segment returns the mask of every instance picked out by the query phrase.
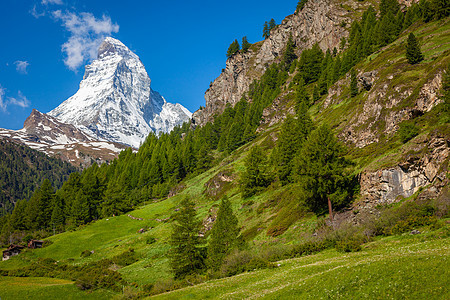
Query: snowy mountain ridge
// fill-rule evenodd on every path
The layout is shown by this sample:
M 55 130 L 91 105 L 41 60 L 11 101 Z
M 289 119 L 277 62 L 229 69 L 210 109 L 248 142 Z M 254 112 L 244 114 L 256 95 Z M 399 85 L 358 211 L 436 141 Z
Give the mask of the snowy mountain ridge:
M 190 120 L 192 114 L 180 104 L 174 104 L 167 102 L 158 92 L 151 90 L 151 81 L 139 57 L 118 40 L 108 36 L 99 48 L 97 59 L 85 67 L 85 73 L 77 93 L 48 113 L 62 122 L 73 125 L 95 139 L 116 142 L 132 146 L 138 148 L 151 131 L 157 134 L 163 132 L 168 132 L 176 126 Z

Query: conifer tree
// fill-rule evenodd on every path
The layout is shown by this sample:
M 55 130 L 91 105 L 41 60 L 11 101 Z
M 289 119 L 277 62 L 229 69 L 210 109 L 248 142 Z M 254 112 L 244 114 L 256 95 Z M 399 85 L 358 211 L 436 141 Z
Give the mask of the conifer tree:
M 284 52 L 282 58 L 282 64 L 285 70 L 289 70 L 292 63 L 297 57 L 295 53 L 295 44 L 293 40 L 292 35 L 290 35 Z
M 201 248 L 201 241 L 199 236 L 200 222 L 197 220 L 193 202 L 186 198 L 181 201 L 181 204 L 180 210 L 173 215 L 174 222 L 170 239 L 170 243 L 172 247 L 170 254 L 170 265 L 174 274 L 175 279 L 181 279 L 188 275 L 200 272 L 204 267 L 204 259 Z
M 356 72 L 354 68 L 352 68 L 350 73 L 351 77 L 350 82 L 350 87 L 351 97 L 355 97 L 358 93 L 357 79 Z
M 297 179 L 303 186 L 305 192 L 309 194 L 308 203 L 313 210 L 317 212 L 323 212 L 324 207 L 328 204 L 330 218 L 332 219 L 332 204 L 341 205 L 347 198 L 347 193 L 345 188 L 348 181 L 346 173 L 346 169 L 349 163 L 343 156 L 343 147 L 334 136 L 330 127 L 326 125 L 323 125 L 311 132 L 309 136 L 296 160 L 296 167 Z
M 388 14 L 389 13 L 390 13 L 394 16 L 396 15 L 399 9 L 399 4 L 397 0 L 381 0 L 379 7 L 380 13 L 380 18 L 382 18 Z
M 274 19 L 272 18 L 269 22 L 268 28 L 269 30 L 270 31 L 276 27 L 276 23 Z
M 250 151 L 248 155 L 245 160 L 245 166 L 246 168 L 241 178 L 241 188 L 242 196 L 245 198 L 249 197 L 256 193 L 256 192 L 269 184 L 270 180 L 269 175 L 267 171 L 267 164 L 266 157 L 262 150 L 259 146 L 254 146 Z
M 245 35 L 242 39 L 242 49 L 244 53 L 247 53 L 251 45 L 248 41 L 246 36 Z
M 227 197 L 224 197 L 220 204 L 216 219 L 211 231 L 211 238 L 208 247 L 208 255 L 207 264 L 210 269 L 217 271 L 220 267 L 226 255 L 230 253 L 234 248 L 238 247 L 239 237 L 238 239 L 239 233 L 238 221 L 232 210 L 231 204 Z
M 423 54 L 421 52 L 420 47 L 416 38 L 414 34 L 410 33 L 407 40 L 406 53 L 406 57 L 409 63 L 412 64 L 416 64 L 422 61 L 424 58 Z
M 267 20 L 264 24 L 263 29 L 263 35 L 262 35 L 264 39 L 267 39 L 270 35 L 270 31 L 269 26 Z
M 236 38 L 230 45 L 227 51 L 227 58 L 229 58 L 239 51 L 240 49 L 240 45 Z

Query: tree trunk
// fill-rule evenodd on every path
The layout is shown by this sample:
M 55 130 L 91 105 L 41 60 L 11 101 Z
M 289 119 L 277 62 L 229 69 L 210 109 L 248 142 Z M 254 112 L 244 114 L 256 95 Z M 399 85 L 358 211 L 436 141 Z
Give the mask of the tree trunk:
M 331 201 L 329 195 L 328 197 L 328 203 L 329 213 L 330 221 L 333 221 L 332 206 Z

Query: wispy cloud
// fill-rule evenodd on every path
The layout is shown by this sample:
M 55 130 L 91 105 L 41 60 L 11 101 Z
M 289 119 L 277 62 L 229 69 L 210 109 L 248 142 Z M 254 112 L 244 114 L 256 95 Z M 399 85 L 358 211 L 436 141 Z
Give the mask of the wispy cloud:
M 37 19 L 41 17 L 46 15 L 45 11 L 43 9 L 40 13 L 38 10 L 37 6 L 35 5 L 29 10 L 31 11 L 29 11 L 31 15 L 35 17 Z
M 28 61 L 21 61 L 19 60 L 14 62 L 15 66 L 16 64 L 16 71 L 23 74 L 27 74 L 27 68 L 30 64 L 29 65 Z
M 58 5 L 62 5 L 63 3 L 63 1 L 61 0 L 42 0 L 41 4 L 42 3 L 44 5 L 53 4 Z
M 30 105 L 30 101 L 25 97 L 21 91 L 18 91 L 18 96 L 17 98 L 9 97 L 8 99 L 8 103 L 6 104 L 16 105 L 21 107 L 24 108 L 28 107 Z
M 0 86 L 0 111 L 6 112 L 6 108 L 7 106 L 4 100 L 5 90 L 4 88 Z
M 110 17 L 103 15 L 102 18 L 96 18 L 93 14 L 85 12 L 77 13 L 67 11 L 55 10 L 52 14 L 55 19 L 61 21 L 63 26 L 70 34 L 69 40 L 62 45 L 62 50 L 66 56 L 64 62 L 71 70 L 75 71 L 86 61 L 96 58 L 98 48 L 105 37 L 110 36 L 111 34 L 119 31 L 119 25 L 111 21 Z

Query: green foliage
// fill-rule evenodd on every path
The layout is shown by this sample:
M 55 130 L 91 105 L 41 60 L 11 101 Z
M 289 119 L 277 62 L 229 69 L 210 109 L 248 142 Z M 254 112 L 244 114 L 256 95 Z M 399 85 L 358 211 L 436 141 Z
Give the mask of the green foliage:
M 204 267 L 204 256 L 202 253 L 201 245 L 202 243 L 198 235 L 200 224 L 196 218 L 196 214 L 193 203 L 189 200 L 185 198 L 181 202 L 180 210 L 173 215 L 174 222 L 170 239 L 170 243 L 172 247 L 170 254 L 170 263 L 175 279 L 183 278 L 188 275 L 200 272 Z
M 338 241 L 335 247 L 337 251 L 344 252 L 356 252 L 361 250 L 361 242 L 357 240 L 353 239 L 349 239 L 349 240 Z
M 242 39 L 242 49 L 243 53 L 247 53 L 251 45 L 248 41 L 247 38 L 247 36 L 244 36 Z
M 267 39 L 270 35 L 269 25 L 267 21 L 265 21 L 263 28 L 263 33 L 262 35 L 264 39 Z
M 381 19 L 389 13 L 392 13 L 392 15 L 396 15 L 396 14 L 399 9 L 399 4 L 397 0 L 381 0 L 380 3 L 379 7 L 380 13 Z
M 297 13 L 302 10 L 305 5 L 307 2 L 307 0 L 299 0 L 296 7 L 296 13 Z
M 283 54 L 282 58 L 281 63 L 283 67 L 286 71 L 290 70 L 291 65 L 292 63 L 297 57 L 295 53 L 295 44 L 291 35 L 289 38 L 284 51 Z
M 245 160 L 245 170 L 241 177 L 241 189 L 242 197 L 246 198 L 251 196 L 270 184 L 270 176 L 268 171 L 267 160 L 265 155 L 262 150 L 259 146 L 254 146 L 250 151 L 248 155 Z
M 264 259 L 248 251 L 235 251 L 227 256 L 224 260 L 219 273 L 221 277 L 227 277 L 242 273 L 248 271 L 252 271 L 258 269 L 263 269 L 273 267 L 271 263 Z
M 239 51 L 240 49 L 240 45 L 236 38 L 230 45 L 227 51 L 227 58 L 229 58 Z
M 322 125 L 311 133 L 304 145 L 299 155 L 296 159 L 296 170 L 298 181 L 304 186 L 304 190 L 308 192 L 309 196 L 307 201 L 311 208 L 318 213 L 323 212 L 329 198 L 332 204 L 337 205 L 343 205 L 348 202 L 349 198 L 348 188 L 350 179 L 346 173 L 346 168 L 351 164 L 343 156 L 344 148 L 334 136 L 330 128 L 326 125 Z
M 209 268 L 216 271 L 219 269 L 226 255 L 239 246 L 239 242 L 241 239 L 239 236 L 239 232 L 238 221 L 232 210 L 231 204 L 227 197 L 224 197 L 221 202 L 215 222 L 211 231 L 211 238 L 208 247 L 208 259 L 207 263 Z
M 49 179 L 50 183 L 57 188 L 61 187 L 62 183 L 67 180 L 69 174 L 76 171 L 76 168 L 67 163 L 55 158 L 49 157 L 45 154 L 24 146 L 2 139 L 0 142 L 0 203 L 3 209 L 0 212 L 0 216 L 7 212 L 12 212 L 16 202 L 23 199 L 29 199 L 33 193 L 45 179 Z
M 419 44 L 414 34 L 410 33 L 407 40 L 406 53 L 406 57 L 409 63 L 412 64 L 416 64 L 422 61 L 424 58 L 423 54 L 421 52 Z
M 355 97 L 358 93 L 359 92 L 358 90 L 357 81 L 356 72 L 354 68 L 352 68 L 351 71 L 350 75 L 351 75 L 350 85 L 351 97 Z
M 398 135 L 402 143 L 405 143 L 419 134 L 419 129 L 415 126 L 413 122 L 405 121 L 399 124 L 399 126 Z

